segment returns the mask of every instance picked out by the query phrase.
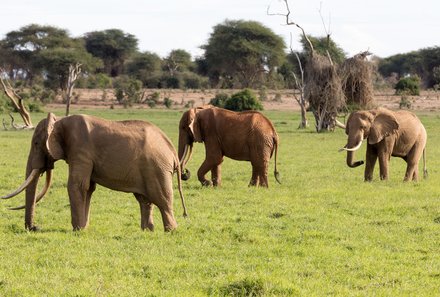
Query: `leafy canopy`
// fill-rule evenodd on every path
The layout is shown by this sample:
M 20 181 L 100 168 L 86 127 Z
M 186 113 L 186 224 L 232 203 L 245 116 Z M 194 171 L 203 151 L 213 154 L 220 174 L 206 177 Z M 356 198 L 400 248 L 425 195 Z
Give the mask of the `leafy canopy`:
M 205 56 L 208 74 L 214 82 L 222 83 L 223 78 L 223 84 L 229 84 L 229 87 L 238 85 L 246 87 L 254 86 L 259 82 L 264 81 L 264 74 L 272 71 L 283 62 L 285 45 L 283 39 L 277 35 L 270 29 L 258 22 L 252 21 L 237 20 L 233 21 L 227 20 L 225 22 L 215 26 L 206 45 L 202 46 L 205 51 Z

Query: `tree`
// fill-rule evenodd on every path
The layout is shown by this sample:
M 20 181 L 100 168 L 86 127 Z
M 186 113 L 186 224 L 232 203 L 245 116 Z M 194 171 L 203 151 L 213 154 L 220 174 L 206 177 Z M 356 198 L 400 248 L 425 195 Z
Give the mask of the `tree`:
M 144 86 L 153 87 L 158 87 L 153 85 L 149 85 L 152 79 L 162 76 L 158 73 L 161 71 L 161 66 L 162 60 L 157 54 L 149 52 L 135 54 L 127 63 L 125 73 L 128 75 L 133 77 L 142 82 Z
M 317 53 L 325 56 L 329 55 L 334 64 L 339 64 L 343 63 L 346 58 L 346 55 L 343 49 L 336 44 L 330 36 L 320 37 L 315 37 L 307 34 L 307 37 L 313 46 L 313 50 Z M 301 43 L 303 47 L 303 53 L 310 53 L 310 47 L 307 40 L 306 40 L 305 36 L 301 36 Z
M 102 59 L 104 66 L 104 72 L 113 77 L 117 76 L 122 73 L 124 64 L 129 57 L 137 50 L 138 42 L 137 38 L 134 35 L 126 33 L 118 29 L 110 29 L 102 31 L 94 31 L 85 34 L 84 38 L 87 51 L 96 57 Z
M 264 82 L 265 74 L 270 73 L 282 64 L 285 54 L 284 52 L 285 46 L 283 39 L 268 28 L 258 22 L 241 20 L 231 21 L 227 20 L 223 23 L 216 25 L 208 40 L 207 44 L 201 47 L 205 50 L 206 64 L 208 68 L 208 74 L 214 83 L 224 87 L 254 87 L 259 83 Z
M 76 41 L 70 38 L 66 30 L 50 26 L 43 26 L 35 24 L 22 27 L 18 30 L 7 33 L 5 38 L 0 43 L 2 56 L 1 65 L 12 80 L 19 79 L 32 83 L 33 79 L 42 74 L 43 66 L 41 59 L 41 54 L 46 50 L 57 48 L 71 48 Z
M 171 76 L 173 76 L 177 72 L 181 72 L 190 71 L 194 70 L 195 66 L 194 62 L 192 62 L 190 53 L 189 53 L 184 50 L 180 49 L 175 49 L 177 50 L 172 50 L 168 56 L 164 59 L 163 64 L 164 64 L 163 68 L 164 71 L 168 71 Z

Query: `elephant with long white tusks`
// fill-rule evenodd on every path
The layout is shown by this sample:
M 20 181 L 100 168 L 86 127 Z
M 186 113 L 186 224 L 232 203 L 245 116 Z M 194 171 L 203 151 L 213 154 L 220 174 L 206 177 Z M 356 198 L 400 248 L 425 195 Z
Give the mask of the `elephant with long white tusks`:
M 389 165 L 390 156 L 400 157 L 406 161 L 407 165 L 404 181 L 412 180 L 416 181 L 418 178 L 418 164 L 423 154 L 423 169 L 424 177 L 427 177 L 426 160 L 426 151 L 427 133 L 422 123 L 416 115 L 408 111 L 398 111 L 394 112 L 384 108 L 379 108 L 373 110 L 359 111 L 351 113 L 346 124 L 345 130 L 348 137 L 347 144 L 338 151 L 347 151 L 347 157 L 346 162 L 349 167 L 353 168 L 364 164 L 363 160 L 354 162 L 354 154 L 361 146 L 364 140 L 367 140 L 367 144 L 364 177 L 366 181 L 371 181 L 373 177 L 374 166 L 379 160 L 380 176 L 382 180 L 388 179 Z
M 141 229 L 154 230 L 153 215 L 153 205 L 157 206 L 160 210 L 165 231 L 174 230 L 177 226 L 173 211 L 173 174 L 177 171 L 178 188 L 184 211 L 184 217 L 187 214 L 181 187 L 181 179 L 180 164 L 175 150 L 170 140 L 159 128 L 145 121 L 111 121 L 87 115 L 75 115 L 58 119 L 50 112 L 46 119 L 42 120 L 35 129 L 28 158 L 26 172 L 26 180 L 17 190 L 0 198 L 7 199 L 11 198 L 26 190 L 26 196 L 25 205 L 11 209 L 25 209 L 25 228 L 34 231 L 38 229 L 34 222 L 35 205 L 43 198 L 50 186 L 53 168 L 56 161 L 61 159 L 67 161 L 69 168 L 69 174 L 67 188 L 70 201 L 71 215 L 71 222 L 74 230 L 79 230 L 87 227 L 89 223 L 89 212 L 91 198 L 97 184 L 115 190 L 132 193 L 139 202 L 141 214 Z M 46 180 L 45 185 L 39 194 L 35 195 L 39 177 L 46 172 Z

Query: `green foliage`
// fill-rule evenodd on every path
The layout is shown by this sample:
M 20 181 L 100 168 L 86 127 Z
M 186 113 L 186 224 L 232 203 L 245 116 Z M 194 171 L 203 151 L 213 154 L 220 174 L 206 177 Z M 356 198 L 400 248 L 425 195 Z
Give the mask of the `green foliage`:
M 222 188 L 202 188 L 195 176 L 182 184 L 189 213 L 189 219 L 184 218 L 175 186 L 174 207 L 178 230 L 164 234 L 159 209 L 154 210 L 155 232 L 141 232 L 139 204 L 131 194 L 113 191 L 98 185 L 91 202 L 91 222 L 87 231 L 71 232 L 69 202 L 66 187 L 68 170 L 65 161 L 55 162 L 53 185 L 37 208 L 35 218 L 42 231 L 34 233 L 24 231 L 24 212 L 11 212 L 6 207 L 22 205 L 24 195 L 1 201 L 0 214 L 0 296 L 198 296 L 252 296 L 323 296 L 437 296 L 440 276 L 440 251 L 438 243 L 440 222 L 440 209 L 438 203 L 440 158 L 440 129 L 438 113 L 423 113 L 419 115 L 428 132 L 428 164 L 431 177 L 416 183 L 402 183 L 407 164 L 400 158 L 390 158 L 391 175 L 389 181 L 380 181 L 377 165 L 373 182 L 363 183 L 363 167 L 347 168 L 344 154 L 337 154 L 336 148 L 343 146 L 347 138 L 343 130 L 322 134 L 313 133 L 314 129 L 296 130 L 299 114 L 288 111 L 264 111 L 265 115 L 273 122 L 281 138 L 278 154 L 278 169 L 282 175 L 282 185 L 277 184 L 273 176 L 273 157 L 269 165 L 269 189 L 247 187 L 252 173 L 250 164 L 225 158 L 222 167 Z M 1 196 L 13 190 L 23 181 L 27 155 L 33 131 L 4 131 L 0 129 L 0 172 Z M 178 125 L 182 112 L 174 110 L 103 109 L 86 111 L 90 114 L 114 120 L 146 119 L 160 127 L 176 146 L 178 139 Z M 205 158 L 204 145 L 195 144 L 188 167 L 194 174 Z M 45 118 L 46 114 L 32 114 L 34 124 Z M 358 154 L 359 159 L 364 157 L 365 149 L 363 145 Z M 52 109 L 58 115 L 64 114 L 64 109 Z M 85 110 L 73 110 L 75 114 Z
M 308 35 L 308 37 L 312 44 L 316 52 L 324 56 L 327 56 L 327 50 L 335 64 L 341 64 L 346 58 L 346 54 L 343 49 L 334 42 L 334 40 L 327 36 L 323 37 L 315 37 Z M 303 48 L 303 53 L 309 53 L 310 49 L 307 42 L 302 35 L 301 41 Z
M 407 77 L 401 78 L 395 86 L 396 94 L 401 95 L 401 94 L 412 95 L 419 95 L 420 93 L 420 78 L 416 76 L 411 76 Z
M 169 109 L 174 103 L 175 102 L 168 97 L 165 97 L 164 100 L 164 106 Z
M 112 78 L 107 75 L 108 74 L 102 73 L 99 73 L 95 74 L 91 74 L 84 76 L 83 76 L 79 79 L 75 85 L 78 88 L 99 89 L 103 89 L 112 88 Z
M 223 23 L 216 25 L 208 40 L 207 44 L 202 47 L 205 49 L 205 61 L 208 73 L 213 85 L 218 85 L 222 87 L 253 87 L 265 81 L 264 72 L 271 72 L 277 67 L 281 65 L 285 57 L 284 49 L 285 45 L 283 39 L 277 35 L 270 29 L 257 22 L 251 21 L 236 20 L 236 21 L 227 20 Z
M 219 93 L 215 95 L 215 97 L 210 100 L 209 104 L 222 108 L 224 108 L 226 102 L 229 98 L 229 95 L 225 93 Z
M 436 46 L 436 47 L 425 48 L 420 50 L 407 53 L 394 55 L 380 60 L 378 70 L 384 77 L 388 77 L 396 73 L 401 77 L 408 75 L 418 75 L 421 79 L 421 83 L 426 87 L 430 88 L 435 86 L 438 82 L 435 76 L 435 67 L 440 66 L 440 47 Z
M 263 110 L 263 106 L 254 93 L 249 89 L 245 89 L 241 91 L 233 94 L 230 98 L 226 99 L 225 103 L 224 108 L 227 109 L 235 111 L 256 110 Z
M 138 80 L 131 78 L 127 76 L 118 76 L 113 82 L 116 92 L 116 98 L 119 103 L 125 106 L 129 106 L 134 103 L 140 103 L 141 98 L 142 82 Z
M 129 57 L 132 54 L 137 50 L 138 40 L 134 35 L 124 32 L 118 29 L 110 29 L 102 31 L 95 31 L 86 33 L 84 37 L 86 50 L 94 56 L 102 59 L 104 65 L 103 70 L 106 74 L 112 77 L 115 77 L 122 73 L 123 69 L 124 63 Z
M 127 64 L 125 73 L 128 75 L 133 77 L 143 82 L 144 86 L 150 87 L 149 84 L 152 87 L 157 87 L 158 83 L 151 83 L 152 80 L 157 76 L 157 72 L 159 72 L 161 67 L 161 61 L 160 57 L 156 54 L 149 52 L 145 52 L 143 53 L 139 53 L 134 55 Z
M 407 109 L 411 109 L 412 104 L 411 101 L 408 96 L 404 95 L 405 96 L 401 96 L 401 99 L 399 103 L 399 108 L 402 109 L 406 108 Z

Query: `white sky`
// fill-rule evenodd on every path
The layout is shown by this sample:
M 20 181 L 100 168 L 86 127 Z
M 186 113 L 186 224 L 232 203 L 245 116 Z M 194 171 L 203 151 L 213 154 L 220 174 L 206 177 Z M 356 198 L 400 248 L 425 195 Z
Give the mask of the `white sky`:
M 285 18 L 278 16 L 267 16 L 267 9 L 270 4 L 272 13 L 286 13 L 284 2 L 279 0 L 77 0 L 73 1 L 53 0 L 4 0 L 1 6 L 0 15 L 0 38 L 3 39 L 7 33 L 32 23 L 55 26 L 69 31 L 72 37 L 78 37 L 88 32 L 115 28 L 134 35 L 139 41 L 139 50 L 154 52 L 164 57 L 173 49 L 183 49 L 195 56 L 202 55 L 203 51 L 199 47 L 206 43 L 215 26 L 226 19 L 233 20 L 241 19 L 258 21 L 283 37 L 288 47 L 292 33 L 292 49 L 301 50 L 299 43 L 300 32 L 295 26 L 285 26 Z M 319 12 L 319 8 L 327 26 L 330 19 L 330 27 L 333 39 L 351 56 L 366 49 L 378 56 L 383 57 L 427 47 L 440 46 L 440 0 L 370 0 L 366 1 L 350 0 L 289 0 L 292 20 L 300 24 L 308 34 L 315 36 L 325 36 L 324 27 Z

